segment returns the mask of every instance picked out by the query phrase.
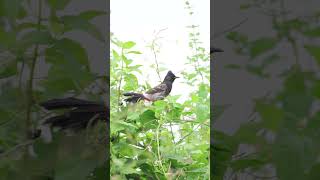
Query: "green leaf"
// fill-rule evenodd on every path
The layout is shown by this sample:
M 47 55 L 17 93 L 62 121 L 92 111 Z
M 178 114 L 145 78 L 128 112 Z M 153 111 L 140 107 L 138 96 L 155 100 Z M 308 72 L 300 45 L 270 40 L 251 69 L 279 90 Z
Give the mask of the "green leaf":
M 39 27 L 41 31 L 44 31 L 48 28 L 44 25 L 39 24 L 41 25 L 39 25 L 35 23 L 25 22 L 20 24 L 19 24 L 15 27 L 15 31 L 18 32 L 29 29 L 37 30 L 38 28 Z
M 10 48 L 15 46 L 16 36 L 16 34 L 12 32 L 9 32 L 5 31 L 1 26 L 0 28 L 0 49 L 1 47 L 4 48 Z
M 264 165 L 265 165 L 266 162 L 259 159 L 249 158 L 251 159 L 240 159 L 232 162 L 231 165 L 232 169 L 235 171 L 240 171 L 245 169 L 248 168 L 258 169 Z
M 277 40 L 274 38 L 269 38 L 265 37 L 254 41 L 250 44 L 250 54 L 251 58 L 255 58 L 260 55 L 274 48 L 277 43 Z
M 126 53 L 130 54 L 143 54 L 141 52 L 137 51 L 130 51 Z
M 72 1 L 70 0 L 48 0 L 48 4 L 51 5 L 49 6 L 55 10 L 62 10 Z
M 25 10 L 21 0 L 1 0 L 0 3 L 0 16 L 5 16 L 10 18 L 11 19 L 17 18 L 21 19 L 25 17 L 27 15 L 26 10 Z
M 125 91 L 129 91 L 136 90 L 138 87 L 138 80 L 136 76 L 132 74 L 128 74 L 124 77 L 125 83 L 124 87 L 123 87 Z
M 320 178 L 320 163 L 318 163 L 314 165 L 308 174 L 308 175 L 306 179 L 307 180 L 319 180 Z
M 90 21 L 86 18 L 88 17 L 82 17 L 81 14 L 80 15 L 70 16 L 63 16 L 62 15 L 61 20 L 65 27 L 65 32 L 77 30 L 80 30 L 86 32 L 98 40 L 102 41 L 102 43 L 105 39 L 105 36 L 103 35 L 102 34 L 96 26 L 89 22 Z
M 129 42 L 124 42 L 122 46 L 122 48 L 127 49 L 129 49 L 135 46 L 136 43 L 132 41 L 127 41 Z
M 59 36 L 63 34 L 64 32 L 64 25 L 62 24 L 57 20 L 53 18 L 51 18 L 49 22 L 50 29 L 51 31 L 54 35 Z
M 315 97 L 320 98 L 320 81 L 315 81 L 313 84 L 312 89 L 312 93 Z
M 213 106 L 211 111 L 212 111 L 210 114 L 211 117 L 214 121 L 215 122 L 217 118 L 219 118 L 227 108 L 231 106 L 232 105 L 229 104 L 225 105 L 215 105 Z
M 264 58 L 262 62 L 261 67 L 265 68 L 274 63 L 279 61 L 280 60 L 280 56 L 277 54 L 273 54 L 269 56 L 268 55 L 265 59 Z
M 0 79 L 5 78 L 16 75 L 18 75 L 17 63 L 18 62 L 14 60 L 10 60 L 10 61 L 4 64 L 1 64 L 0 69 Z
M 320 27 L 314 27 L 316 28 L 309 29 L 303 32 L 304 35 L 312 38 L 320 37 Z
M 111 134 L 113 134 L 119 131 L 124 130 L 129 128 L 130 129 L 136 129 L 138 128 L 134 125 L 130 123 L 125 122 L 120 120 L 116 121 L 112 121 L 110 122 L 111 124 L 110 123 Z
M 277 131 L 282 125 L 284 118 L 284 114 L 283 110 L 282 110 L 273 104 L 268 104 L 262 101 L 258 100 L 257 102 L 256 100 L 255 108 L 261 117 L 262 120 L 265 128 L 267 128 L 273 131 Z
M 252 65 L 248 64 L 247 66 L 246 64 L 246 68 L 247 72 L 248 72 L 259 77 L 264 78 L 268 78 L 269 76 L 270 75 L 264 72 L 264 68 L 261 66 Z
M 311 56 L 313 56 L 318 64 L 319 66 L 320 64 L 320 47 L 316 45 L 305 45 L 304 47 Z
M 89 21 L 90 20 L 91 20 L 96 17 L 104 15 L 106 15 L 106 12 L 105 11 L 89 10 L 90 11 L 81 12 L 79 16 Z
M 210 144 L 210 154 L 212 154 L 212 156 L 210 156 L 210 161 L 213 162 L 211 167 L 210 165 L 210 171 L 214 173 L 212 173 L 213 179 L 215 179 L 222 180 L 228 168 L 233 156 L 237 149 L 237 142 L 236 142 L 234 137 L 218 131 L 213 131 L 214 143 L 212 141 Z
M 197 122 L 202 122 L 208 119 L 209 119 L 209 113 L 206 112 L 209 112 L 209 107 L 205 104 L 200 103 L 198 104 L 197 104 L 196 108 L 195 106 L 196 114 Z
M 155 114 L 155 112 L 151 110 L 147 110 L 143 112 L 140 116 L 140 118 L 139 123 L 140 121 L 144 129 L 148 130 L 149 129 L 153 129 L 157 128 L 158 122 L 156 119 Z
M 54 41 L 53 37 L 51 36 L 49 32 L 45 31 L 38 31 L 34 30 L 34 31 L 29 32 L 24 35 L 23 36 L 20 41 L 21 41 L 21 44 L 26 48 L 30 47 L 31 46 L 36 44 L 43 45 L 47 45 L 53 43 Z
M 251 122 L 249 123 L 248 123 L 241 125 L 237 132 L 235 133 L 234 137 L 238 139 L 239 142 L 249 144 L 255 144 L 259 141 L 261 141 L 261 138 L 257 136 L 258 131 L 262 128 L 262 127 L 261 123 Z
M 318 151 L 317 147 L 314 142 L 310 138 L 297 133 L 293 131 L 289 131 L 288 129 L 284 129 L 279 133 L 278 132 L 277 137 L 272 146 L 272 156 L 275 167 L 276 166 L 279 179 L 287 179 L 298 180 L 305 179 L 305 174 L 304 172 L 308 171 L 311 167 L 317 160 L 318 155 Z M 290 166 L 287 165 L 290 164 Z
M 65 38 L 60 40 L 55 41 L 55 42 L 51 48 L 46 49 L 46 61 L 52 63 L 56 63 L 60 64 L 64 62 L 65 61 L 72 61 L 77 62 L 87 67 L 89 64 L 88 56 L 86 51 L 82 46 L 81 44 L 75 41 L 70 39 Z

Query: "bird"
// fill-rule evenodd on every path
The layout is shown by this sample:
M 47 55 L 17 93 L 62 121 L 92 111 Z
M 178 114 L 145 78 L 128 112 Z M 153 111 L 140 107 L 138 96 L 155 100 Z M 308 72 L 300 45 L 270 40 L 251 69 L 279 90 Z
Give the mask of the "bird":
M 180 77 L 174 75 L 171 70 L 169 70 L 166 75 L 163 81 L 158 85 L 144 93 L 143 94 L 139 93 L 131 92 L 123 93 L 124 96 L 129 96 L 123 101 L 131 103 L 136 103 L 141 100 L 145 100 L 153 102 L 158 100 L 162 100 L 163 99 L 169 95 L 172 89 L 172 85 L 175 80 L 176 79 Z
M 212 54 L 216 52 L 225 52 L 223 50 L 219 48 L 211 47 L 210 50 L 210 54 Z
M 98 120 L 107 121 L 109 116 L 109 108 L 102 102 L 95 102 L 72 97 L 67 97 L 69 98 L 53 99 L 40 103 L 39 105 L 47 110 L 53 110 L 66 109 L 67 111 L 59 115 L 54 116 L 47 119 L 41 124 L 45 125 L 49 125 L 52 127 L 57 127 L 63 130 L 67 129 L 71 129 L 76 131 L 87 127 L 92 119 L 93 126 Z

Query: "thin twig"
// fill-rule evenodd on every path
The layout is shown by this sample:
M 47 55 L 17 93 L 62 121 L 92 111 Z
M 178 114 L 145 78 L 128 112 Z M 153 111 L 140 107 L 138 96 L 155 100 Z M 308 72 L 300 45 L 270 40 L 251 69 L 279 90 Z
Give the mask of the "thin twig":
M 93 123 L 97 118 L 99 115 L 98 113 L 96 114 L 91 118 L 90 119 L 86 127 L 86 139 L 88 142 L 89 138 L 89 129 Z
M 247 17 L 241 21 L 237 24 L 227 29 L 217 33 L 214 33 L 213 38 L 217 38 L 225 34 L 226 33 L 230 32 L 239 27 L 243 24 L 249 19 Z
M 22 148 L 31 144 L 36 140 L 33 139 L 31 140 L 29 140 L 23 143 L 17 145 L 8 150 L 7 151 L 0 154 L 0 157 L 4 157 L 9 155 L 11 153 L 16 151 L 21 148 Z
M 181 144 L 179 143 L 183 142 L 184 138 L 185 139 L 194 133 L 195 131 L 194 130 L 190 132 L 179 140 L 176 144 Z M 200 124 L 195 128 L 197 129 L 202 125 Z
M 156 41 L 162 37 L 159 37 L 160 33 L 168 28 L 165 28 L 160 30 L 155 34 L 155 38 L 153 39 L 151 44 L 150 47 L 153 53 L 156 67 L 156 71 L 160 82 L 162 81 L 162 79 L 160 75 L 159 65 L 157 57 L 157 52 L 156 48 L 157 44 Z

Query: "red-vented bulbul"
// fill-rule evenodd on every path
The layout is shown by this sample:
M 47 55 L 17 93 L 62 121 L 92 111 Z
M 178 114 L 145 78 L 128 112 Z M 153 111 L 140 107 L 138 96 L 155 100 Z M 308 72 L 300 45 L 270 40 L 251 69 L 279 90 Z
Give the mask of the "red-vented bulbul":
M 175 76 L 172 72 L 173 71 L 168 71 L 168 72 L 164 79 L 162 83 L 142 94 L 133 92 L 123 93 L 124 96 L 130 96 L 124 101 L 128 102 L 135 103 L 141 100 L 154 101 L 160 100 L 163 99 L 167 96 L 168 96 L 172 89 L 172 85 L 175 79 L 180 77 Z

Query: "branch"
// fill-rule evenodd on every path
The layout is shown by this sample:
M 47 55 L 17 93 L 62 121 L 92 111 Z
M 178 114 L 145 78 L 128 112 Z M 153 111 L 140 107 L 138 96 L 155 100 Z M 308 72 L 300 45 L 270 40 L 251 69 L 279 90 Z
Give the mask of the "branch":
M 29 137 L 29 131 L 31 127 L 32 122 L 31 121 L 31 113 L 33 104 L 33 86 L 34 74 L 37 58 L 38 60 L 38 56 L 39 44 L 36 44 L 34 50 L 34 55 L 32 60 L 30 69 L 28 82 L 26 92 L 27 96 L 27 100 L 26 121 L 26 138 L 28 141 Z M 38 3 L 38 12 L 37 31 L 40 31 L 42 6 L 42 0 L 39 0 Z

